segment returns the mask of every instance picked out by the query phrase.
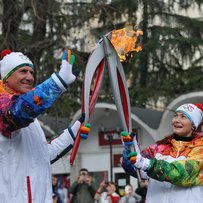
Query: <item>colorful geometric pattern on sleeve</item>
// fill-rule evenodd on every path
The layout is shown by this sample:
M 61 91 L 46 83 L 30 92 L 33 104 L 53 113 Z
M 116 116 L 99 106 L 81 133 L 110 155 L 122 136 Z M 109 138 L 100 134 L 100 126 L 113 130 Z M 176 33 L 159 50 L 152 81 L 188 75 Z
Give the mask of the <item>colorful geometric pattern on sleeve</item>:
M 176 185 L 185 187 L 203 185 L 203 137 L 196 134 L 196 140 L 189 142 L 177 141 L 173 139 L 169 144 L 163 145 L 158 145 L 156 144 L 149 147 L 142 152 L 145 157 L 148 153 L 148 158 L 150 158 L 150 167 L 147 171 L 148 176 L 154 179 L 161 181 L 166 181 Z M 160 158 L 155 157 L 158 153 Z
M 0 132 L 5 136 L 10 137 L 12 131 L 28 126 L 38 115 L 42 113 L 53 104 L 53 103 L 62 93 L 62 91 L 52 78 L 49 78 L 31 91 L 21 95 L 13 92 L 0 80 Z

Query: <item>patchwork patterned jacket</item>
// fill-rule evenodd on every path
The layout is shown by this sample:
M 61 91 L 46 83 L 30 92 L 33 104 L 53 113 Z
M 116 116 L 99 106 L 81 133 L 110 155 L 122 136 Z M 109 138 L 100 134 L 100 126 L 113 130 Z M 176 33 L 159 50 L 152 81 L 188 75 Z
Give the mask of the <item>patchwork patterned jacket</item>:
M 167 142 L 156 144 L 150 146 L 142 152 L 143 156 L 151 159 L 150 163 L 151 165 L 150 169 L 147 171 L 147 175 L 151 178 L 148 189 L 147 199 L 146 203 L 152 203 L 157 202 L 162 203 L 169 203 L 173 202 L 184 203 L 186 202 L 191 203 L 201 203 L 203 200 L 203 137 L 197 134 L 190 140 L 181 140 L 180 137 L 174 136 L 174 138 L 166 140 Z

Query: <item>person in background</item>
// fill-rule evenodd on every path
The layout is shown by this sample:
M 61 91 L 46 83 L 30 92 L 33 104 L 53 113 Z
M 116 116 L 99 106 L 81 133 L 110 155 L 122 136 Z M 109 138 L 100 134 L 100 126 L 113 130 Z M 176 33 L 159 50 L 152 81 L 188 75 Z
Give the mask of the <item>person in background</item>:
M 131 184 L 127 184 L 125 187 L 125 195 L 122 197 L 121 198 L 119 202 L 120 203 L 140 203 L 142 198 L 141 196 L 135 193 L 132 185 Z
M 65 186 L 64 183 L 66 182 L 62 182 L 62 185 L 60 185 L 60 183 L 58 179 L 57 175 L 52 174 L 52 192 L 57 195 L 57 199 L 58 203 L 67 203 L 68 199 L 68 190 Z
M 94 197 L 96 190 L 92 176 L 90 176 L 89 172 L 86 168 L 82 168 L 81 170 L 80 168 L 79 175 L 77 181 L 73 182 L 73 183 L 70 187 L 69 192 L 70 192 L 72 197 L 71 198 L 71 203 L 94 203 Z
M 135 194 L 136 193 L 142 197 L 142 199 L 140 203 L 145 203 L 146 196 L 147 192 L 148 184 L 148 179 L 142 179 L 140 185 L 139 183 L 139 187 L 135 190 Z
M 161 140 L 157 141 L 156 143 L 151 145 L 141 152 L 141 154 L 131 153 L 125 149 L 123 153 L 123 160 L 122 165 L 124 170 L 131 175 L 135 177 L 136 175 L 135 168 L 140 169 L 143 179 L 145 174 L 150 178 L 149 181 L 146 198 L 146 203 L 186 203 L 184 202 L 193 203 L 202 203 L 203 197 L 203 137 L 196 132 L 203 119 L 203 104 L 196 104 L 188 103 L 180 106 L 176 109 L 171 123 L 172 123 L 173 134 L 170 135 Z
M 68 190 L 66 181 L 62 180 L 60 187 L 58 188 L 58 192 L 60 199 L 61 203 L 67 203 L 68 201 Z
M 53 203 L 59 203 L 58 200 L 58 195 L 56 193 L 52 193 L 52 195 Z
M 100 184 L 98 189 L 97 190 L 94 198 L 97 203 L 118 203 L 120 199 L 120 195 L 116 192 L 116 183 L 111 181 L 112 182 L 105 182 L 105 180 L 102 180 Z
M 73 146 L 76 134 L 80 128 L 81 124 L 84 120 L 84 115 L 70 127 L 66 129 L 48 144 L 44 133 L 37 119 L 38 116 L 53 105 L 53 104 L 62 94 L 66 92 L 71 83 L 75 81 L 76 77 L 72 72 L 72 66 L 74 61 L 74 57 L 69 50 L 64 51 L 60 69 L 58 73 L 54 73 L 45 81 L 33 88 L 34 80 L 34 66 L 31 60 L 21 52 L 13 52 L 9 50 L 5 50 L 1 52 L 0 71 L 1 75 L 0 86 L 0 171 L 0 201 L 6 203 L 48 203 L 52 202 L 51 164 L 51 161 L 56 159 L 64 150 L 69 151 Z
M 52 194 L 57 194 L 58 197 L 58 180 L 56 175 L 52 174 Z

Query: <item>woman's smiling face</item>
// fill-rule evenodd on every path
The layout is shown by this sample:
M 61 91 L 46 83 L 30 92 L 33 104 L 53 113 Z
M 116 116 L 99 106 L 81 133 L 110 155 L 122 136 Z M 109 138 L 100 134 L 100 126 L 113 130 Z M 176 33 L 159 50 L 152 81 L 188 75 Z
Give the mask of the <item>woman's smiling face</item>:
M 182 112 L 175 112 L 174 116 L 173 117 L 172 122 L 173 132 L 179 136 L 188 137 L 192 136 L 194 128 L 191 122 L 186 115 Z

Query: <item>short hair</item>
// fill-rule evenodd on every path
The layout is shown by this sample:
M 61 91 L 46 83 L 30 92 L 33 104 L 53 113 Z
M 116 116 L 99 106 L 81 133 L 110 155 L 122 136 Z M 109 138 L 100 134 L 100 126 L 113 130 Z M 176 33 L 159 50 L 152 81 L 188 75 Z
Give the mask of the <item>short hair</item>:
M 85 168 L 81 168 L 79 172 L 79 173 L 83 171 L 87 172 L 89 175 L 89 171 Z

